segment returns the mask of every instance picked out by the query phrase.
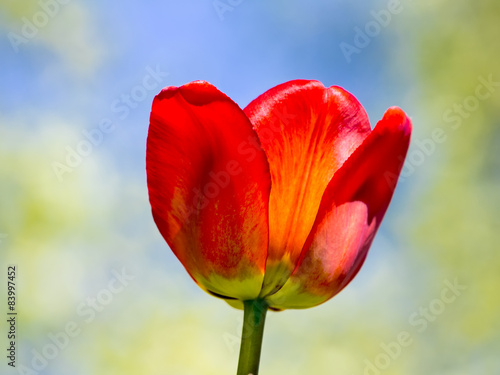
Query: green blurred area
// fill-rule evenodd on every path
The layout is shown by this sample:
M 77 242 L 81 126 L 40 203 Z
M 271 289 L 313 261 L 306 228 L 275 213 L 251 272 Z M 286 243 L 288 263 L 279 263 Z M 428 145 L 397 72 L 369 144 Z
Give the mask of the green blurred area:
M 481 1 L 473 3 L 442 1 L 437 6 L 435 2 L 426 2 L 419 17 L 425 20 L 426 27 L 414 33 L 418 43 L 417 50 L 422 106 L 425 111 L 429 129 L 439 127 L 445 130 L 447 137 L 437 163 L 432 165 L 433 179 L 426 190 L 418 192 L 417 203 L 405 222 L 411 229 L 415 251 L 435 265 L 439 274 L 459 279 L 468 289 L 442 322 L 434 327 L 432 345 L 441 348 L 449 355 L 437 358 L 434 352 L 422 350 L 422 362 L 436 362 L 453 373 L 474 373 L 495 374 L 500 371 L 500 365 L 494 354 L 500 350 L 500 300 L 497 289 L 500 284 L 499 220 L 500 198 L 499 190 L 500 176 L 500 72 L 498 61 L 500 50 L 498 42 L 500 5 L 497 1 Z
M 383 243 L 390 251 L 368 258 L 370 273 L 362 272 L 363 284 L 357 283 L 326 304 L 311 310 L 270 313 L 265 331 L 261 373 L 312 374 L 500 374 L 500 327 L 500 251 L 499 187 L 500 179 L 500 43 L 500 2 L 493 0 L 473 2 L 427 1 L 405 3 L 405 11 L 388 26 L 398 38 L 388 57 L 397 73 L 416 70 L 415 85 L 405 92 L 413 101 L 414 142 L 409 154 L 412 170 L 399 187 L 405 190 L 404 203 L 390 209 L 384 229 L 395 238 Z M 19 363 L 28 366 L 34 358 L 33 350 L 41 352 L 51 343 L 50 335 L 64 332 L 68 323 L 74 322 L 80 331 L 40 373 L 55 374 L 79 373 L 84 374 L 230 374 L 235 372 L 242 313 L 200 292 L 177 263 L 166 270 L 163 262 L 176 262 L 171 254 L 160 258 L 152 248 L 162 241 L 151 220 L 144 181 L 129 179 L 118 174 L 103 153 L 96 153 L 59 182 L 49 165 L 65 156 L 60 150 L 80 140 L 75 124 L 44 113 L 36 113 L 37 124 L 27 123 L 23 116 L 0 115 L 0 274 L 4 279 L 6 264 L 18 264 L 20 329 Z M 77 47 L 46 29 L 41 42 L 59 52 L 66 64 L 75 64 L 75 74 L 87 73 L 102 57 L 100 52 L 84 53 L 93 40 L 83 36 Z M 134 278 L 120 293 L 111 293 L 112 301 L 94 310 L 94 318 L 81 312 L 89 308 L 88 298 L 109 297 L 109 281 L 125 267 Z M 37 7 L 37 2 L 2 2 L 2 19 L 11 24 Z M 78 19 L 78 28 L 85 29 L 89 11 L 82 2 L 59 21 L 63 30 Z M 466 288 L 451 302 L 443 302 L 443 290 L 456 280 Z M 429 146 L 433 131 L 441 128 L 446 140 Z M 127 234 L 128 224 L 142 229 L 142 233 Z M 6 326 L 2 322 L 0 341 L 6 343 Z M 406 331 L 408 345 L 396 344 Z M 2 360 L 0 374 L 10 370 Z M 1 286 L 0 299 L 5 302 L 5 288 Z M 416 140 L 430 149 L 418 148 Z

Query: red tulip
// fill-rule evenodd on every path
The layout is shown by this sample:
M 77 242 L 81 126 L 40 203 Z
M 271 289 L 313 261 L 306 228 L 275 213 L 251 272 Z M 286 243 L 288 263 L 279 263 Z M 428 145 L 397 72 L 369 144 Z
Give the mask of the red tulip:
M 340 87 L 326 88 L 318 81 L 295 80 L 276 86 L 253 101 L 243 110 L 228 97 L 207 82 L 197 81 L 178 87 L 165 88 L 154 98 L 147 144 L 147 172 L 149 195 L 154 219 L 163 237 L 194 280 L 206 291 L 224 299 L 233 306 L 242 306 L 241 301 L 261 299 L 272 309 L 307 308 L 325 302 L 345 287 L 359 271 L 391 199 L 410 142 L 411 122 L 402 109 L 390 107 L 372 131 L 366 113 L 355 97 Z

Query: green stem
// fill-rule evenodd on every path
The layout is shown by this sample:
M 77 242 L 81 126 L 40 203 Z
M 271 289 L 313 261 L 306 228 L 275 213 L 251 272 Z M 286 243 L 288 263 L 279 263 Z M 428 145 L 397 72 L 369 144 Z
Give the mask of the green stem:
M 237 375 L 256 375 L 258 374 L 265 319 L 268 307 L 264 300 L 251 300 L 249 301 L 244 301 L 244 319 L 242 333 L 240 352 Z

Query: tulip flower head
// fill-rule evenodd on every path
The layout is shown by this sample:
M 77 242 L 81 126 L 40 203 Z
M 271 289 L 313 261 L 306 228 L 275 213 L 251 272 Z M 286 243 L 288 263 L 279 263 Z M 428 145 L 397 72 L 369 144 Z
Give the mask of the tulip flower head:
M 390 202 L 410 142 L 411 122 L 402 109 L 390 107 L 372 131 L 366 113 L 355 97 L 340 87 L 326 88 L 318 81 L 296 80 L 276 86 L 254 100 L 243 110 L 228 97 L 206 81 L 195 81 L 180 87 L 166 87 L 154 99 L 147 142 L 147 181 L 154 220 L 167 243 L 191 276 L 201 288 L 237 307 L 243 307 L 242 301 L 261 299 L 272 309 L 307 308 L 323 303 L 343 289 L 359 271 Z

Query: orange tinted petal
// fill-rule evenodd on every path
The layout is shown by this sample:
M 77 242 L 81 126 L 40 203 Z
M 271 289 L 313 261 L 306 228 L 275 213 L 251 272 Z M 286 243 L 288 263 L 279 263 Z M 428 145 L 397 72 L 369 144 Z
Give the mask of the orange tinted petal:
M 259 294 L 264 274 L 268 240 L 268 203 L 270 187 L 270 177 L 264 152 L 255 143 L 256 135 L 246 115 L 233 101 L 207 82 L 197 81 L 178 88 L 172 87 L 164 89 L 154 100 L 151 114 L 146 159 L 149 195 L 154 219 L 161 233 L 173 251 L 193 278 L 204 288 L 214 294 L 234 298 L 245 299 L 254 298 Z
M 245 112 L 254 126 L 269 162 L 272 184 L 269 206 L 269 253 L 262 295 L 272 293 L 281 287 L 291 274 L 316 217 L 323 193 L 334 174 L 349 156 L 361 143 L 370 131 L 369 121 L 364 110 L 355 98 L 340 87 L 325 88 L 320 82 L 314 81 L 297 80 L 282 84 L 268 91 L 253 101 L 245 108 Z
M 302 308 L 311 307 L 326 301 L 343 289 L 356 275 L 366 257 L 368 250 L 390 202 L 410 142 L 411 122 L 399 108 L 390 108 L 369 136 L 335 175 L 326 190 L 319 209 L 317 218 L 306 242 L 297 267 L 290 278 L 280 291 L 267 299 L 271 307 L 280 308 Z

